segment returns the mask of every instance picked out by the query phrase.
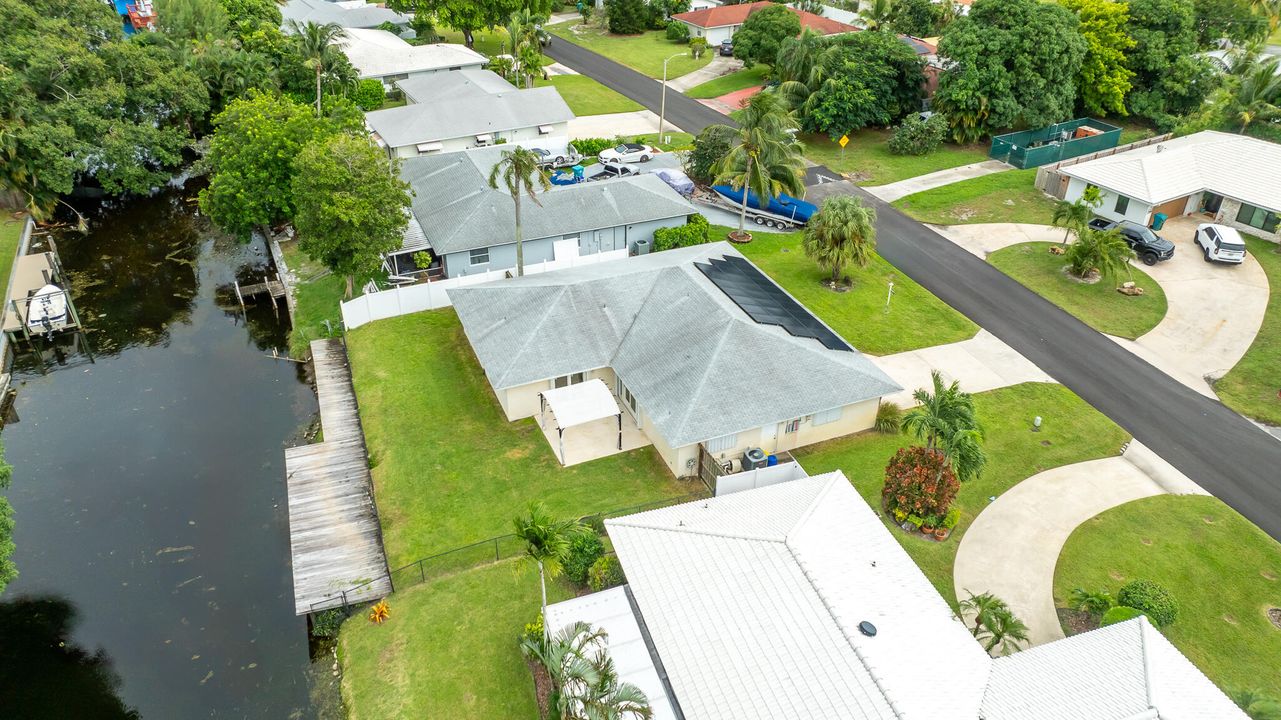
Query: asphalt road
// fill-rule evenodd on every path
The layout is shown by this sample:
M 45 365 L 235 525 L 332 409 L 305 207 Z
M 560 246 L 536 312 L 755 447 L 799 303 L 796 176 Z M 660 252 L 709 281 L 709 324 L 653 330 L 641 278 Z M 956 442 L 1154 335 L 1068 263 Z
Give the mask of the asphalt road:
M 996 269 L 926 227 L 846 181 L 831 182 L 840 176 L 819 165 L 807 171 L 808 199 L 816 201 L 833 194 L 855 194 L 878 210 L 878 252 L 898 269 L 1024 355 L 1220 499 L 1254 522 L 1272 537 L 1281 540 L 1281 443 L 1220 403 L 1195 393 Z M 656 81 L 597 54 L 558 38 L 546 53 L 555 60 L 593 78 L 657 112 L 661 87 Z M 667 118 L 687 132 L 696 133 L 711 123 L 735 124 L 729 118 L 669 88 L 667 95 Z M 1029 426 L 1038 409 L 1029 407 Z

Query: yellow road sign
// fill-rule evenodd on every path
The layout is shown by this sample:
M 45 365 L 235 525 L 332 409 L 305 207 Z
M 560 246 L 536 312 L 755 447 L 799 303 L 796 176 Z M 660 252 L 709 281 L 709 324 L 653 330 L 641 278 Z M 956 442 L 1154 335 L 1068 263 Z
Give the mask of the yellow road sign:
M 843 148 L 848 144 L 849 140 L 848 135 L 843 135 L 839 140 L 839 145 Z

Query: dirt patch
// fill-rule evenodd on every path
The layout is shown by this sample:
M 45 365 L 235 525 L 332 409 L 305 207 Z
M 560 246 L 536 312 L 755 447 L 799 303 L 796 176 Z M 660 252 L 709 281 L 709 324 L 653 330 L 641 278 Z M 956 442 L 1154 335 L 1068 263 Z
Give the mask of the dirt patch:
M 1065 266 L 1060 270 L 1064 277 L 1071 281 L 1079 284 L 1092 285 L 1096 284 L 1101 281 L 1102 277 L 1098 270 L 1092 270 L 1084 277 L 1080 277 L 1074 274 L 1070 271 L 1069 266 Z
M 1270 571 L 1264 570 L 1260 571 L 1260 575 L 1264 578 L 1270 581 L 1276 581 L 1279 577 L 1274 573 Z
M 1099 618 L 1087 612 L 1065 608 L 1056 608 L 1057 615 L 1061 626 L 1066 636 L 1071 636 L 1099 628 Z
M 1229 624 L 1235 626 L 1240 625 L 1236 618 L 1230 615 L 1225 614 L 1222 617 L 1223 620 Z
M 1203 516 L 1202 519 L 1205 524 L 1209 524 L 1211 525 L 1216 524 L 1217 520 L 1212 516 Z
M 528 447 L 514 447 L 509 449 L 504 453 L 504 457 L 509 460 L 517 460 L 525 458 L 531 453 Z
M 548 673 L 540 662 L 529 660 L 525 660 L 534 680 L 540 720 L 548 720 L 550 709 L 550 699 L 552 684 Z
M 952 216 L 961 222 L 967 221 L 977 214 L 977 210 L 966 207 L 961 207 L 951 213 Z
M 1109 570 L 1109 577 L 1116 581 L 1120 582 L 1126 579 L 1124 575 L 1119 572 L 1115 570 Z
M 1153 544 L 1153 540 L 1145 537 L 1140 539 L 1141 543 L 1146 546 L 1150 546 Z
M 1041 440 L 1040 444 L 1047 447 L 1052 445 L 1052 442 L 1048 440 Z
M 1281 608 L 1274 608 L 1276 607 L 1267 609 L 1267 615 L 1272 624 L 1279 629 L 1281 629 Z
M 847 292 L 852 288 L 852 284 L 847 278 L 839 281 L 833 281 L 830 279 L 826 279 L 819 282 L 822 286 L 831 291 L 838 293 L 843 293 Z

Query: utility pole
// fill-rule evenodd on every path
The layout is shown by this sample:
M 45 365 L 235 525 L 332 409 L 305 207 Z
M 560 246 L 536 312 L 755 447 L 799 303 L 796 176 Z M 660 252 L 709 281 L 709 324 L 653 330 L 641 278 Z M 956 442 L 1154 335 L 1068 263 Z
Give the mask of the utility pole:
M 663 136 L 665 120 L 665 100 L 667 85 L 667 65 L 670 60 L 684 56 L 688 53 L 683 52 L 674 55 L 664 60 L 663 65 L 663 71 L 662 88 L 660 104 L 660 121 L 658 135 L 657 145 L 663 144 Z

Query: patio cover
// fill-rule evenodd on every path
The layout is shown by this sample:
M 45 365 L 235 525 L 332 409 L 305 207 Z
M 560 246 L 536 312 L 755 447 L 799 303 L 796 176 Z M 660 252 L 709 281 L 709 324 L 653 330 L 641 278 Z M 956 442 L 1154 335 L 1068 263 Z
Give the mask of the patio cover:
M 583 382 L 540 392 L 540 424 L 545 425 L 545 413 L 549 406 L 554 415 L 560 443 L 561 462 L 565 461 L 563 442 L 563 434 L 565 429 L 613 416 L 618 418 L 618 448 L 622 450 L 622 427 L 621 410 L 607 385 L 598 377 Z

